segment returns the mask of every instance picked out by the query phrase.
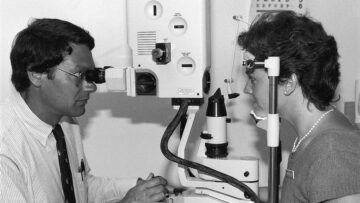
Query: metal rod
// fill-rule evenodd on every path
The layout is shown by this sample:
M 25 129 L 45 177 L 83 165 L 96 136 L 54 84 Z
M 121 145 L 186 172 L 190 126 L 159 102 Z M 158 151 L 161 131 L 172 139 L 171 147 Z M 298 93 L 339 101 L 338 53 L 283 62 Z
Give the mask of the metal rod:
M 270 147 L 270 155 L 269 168 L 268 189 L 269 187 L 268 194 L 268 203 L 278 203 L 279 201 L 279 187 L 278 189 L 279 183 L 279 168 L 278 153 L 279 147 Z
M 269 76 L 269 114 L 277 114 L 277 92 L 278 78 L 275 76 Z
M 278 153 L 279 147 L 269 147 L 270 152 L 269 165 L 268 192 L 268 203 L 278 203 L 279 201 L 279 165 L 280 163 L 278 159 Z M 277 76 L 269 76 L 269 114 L 277 114 L 277 85 L 278 81 Z M 270 127 L 272 126 L 267 126 Z

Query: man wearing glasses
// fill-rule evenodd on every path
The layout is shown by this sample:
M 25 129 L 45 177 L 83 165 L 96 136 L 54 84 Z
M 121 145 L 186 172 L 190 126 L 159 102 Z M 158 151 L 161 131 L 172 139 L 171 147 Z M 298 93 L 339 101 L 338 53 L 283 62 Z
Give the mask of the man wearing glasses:
M 165 179 L 151 175 L 145 180 L 140 179 L 131 181 L 109 179 L 92 176 L 83 149 L 79 128 L 74 118 L 84 114 L 86 105 L 91 93 L 96 92 L 96 85 L 85 80 L 85 72 L 95 67 L 91 51 L 95 47 L 94 40 L 87 31 L 71 23 L 56 19 L 36 19 L 16 36 L 10 56 L 13 71 L 11 79 L 15 89 L 0 108 L 0 202 L 134 202 L 153 202 L 163 200 L 168 192 Z

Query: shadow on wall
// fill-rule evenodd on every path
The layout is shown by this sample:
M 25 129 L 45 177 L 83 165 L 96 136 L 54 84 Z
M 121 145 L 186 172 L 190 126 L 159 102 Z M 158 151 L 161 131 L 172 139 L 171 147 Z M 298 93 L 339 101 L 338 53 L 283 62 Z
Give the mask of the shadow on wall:
M 82 133 L 84 135 L 83 131 L 87 126 L 91 118 L 96 117 L 98 111 L 107 110 L 111 112 L 111 116 L 117 118 L 128 118 L 132 124 L 149 123 L 154 123 L 158 124 L 162 126 L 167 126 L 171 118 L 176 114 L 176 110 L 173 109 L 171 105 L 171 100 L 152 96 L 148 96 L 130 97 L 123 93 L 109 92 L 103 93 L 96 93 L 92 94 L 89 102 L 86 107 L 86 113 L 81 117 L 80 122 Z
M 111 116 L 117 118 L 128 118 L 131 122 L 131 124 L 152 123 L 161 125 L 165 128 L 175 116 L 177 112 L 171 105 L 171 99 L 167 98 L 160 98 L 153 96 L 147 96 L 129 97 L 125 93 L 107 92 L 103 93 L 93 93 L 86 107 L 86 113 L 79 120 L 81 126 L 82 135 L 84 135 L 83 131 L 87 126 L 91 118 L 97 117 L 97 112 L 103 110 L 108 110 L 111 112 Z M 192 131 L 200 132 L 205 121 L 205 109 L 207 104 L 205 103 L 200 108 L 196 115 Z M 189 140 L 193 140 L 192 136 Z
M 164 130 L 175 116 L 177 112 L 171 105 L 171 99 L 160 98 L 152 96 L 129 97 L 122 93 L 107 92 L 103 93 L 93 93 L 86 107 L 86 113 L 79 120 L 81 132 L 83 139 L 86 139 L 87 134 L 83 132 L 92 122 L 91 120 L 99 116 L 99 111 L 105 110 L 110 112 L 109 119 L 123 118 L 129 120 L 129 125 L 133 125 L 147 123 L 160 125 Z M 199 137 L 206 119 L 205 114 L 205 110 L 207 105 L 206 103 L 201 106 L 199 111 L 197 112 L 188 142 L 185 158 L 191 157 L 191 153 L 197 152 L 197 149 Z M 177 164 L 170 161 L 167 161 L 162 169 L 165 178 L 173 178 Z M 169 150 L 176 154 L 177 149 L 179 142 L 179 127 L 177 127 L 169 142 Z M 162 129 L 161 133 L 165 132 Z

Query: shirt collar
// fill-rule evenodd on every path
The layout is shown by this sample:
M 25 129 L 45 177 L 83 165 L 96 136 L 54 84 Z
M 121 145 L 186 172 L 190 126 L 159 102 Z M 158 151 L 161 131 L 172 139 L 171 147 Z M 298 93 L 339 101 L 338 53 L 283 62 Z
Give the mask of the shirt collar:
M 39 141 L 42 145 L 46 146 L 46 144 L 47 140 L 53 129 L 53 126 L 50 125 L 46 123 L 36 116 L 29 107 L 24 100 L 20 94 L 20 93 L 15 90 L 12 90 L 10 97 L 10 101 L 15 111 L 19 116 L 19 120 L 23 123 L 28 130 L 29 134 Z

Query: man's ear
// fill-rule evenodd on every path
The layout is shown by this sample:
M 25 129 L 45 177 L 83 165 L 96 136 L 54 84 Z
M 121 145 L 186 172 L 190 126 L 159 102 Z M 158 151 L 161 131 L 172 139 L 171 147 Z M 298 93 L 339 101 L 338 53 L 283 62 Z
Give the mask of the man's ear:
M 292 94 L 296 88 L 298 84 L 298 80 L 296 74 L 293 73 L 287 80 L 284 84 L 283 87 L 284 91 L 284 95 L 288 96 Z
M 29 71 L 27 71 L 28 77 L 31 83 L 36 87 L 40 87 L 43 82 L 47 77 L 47 73 L 40 73 Z

